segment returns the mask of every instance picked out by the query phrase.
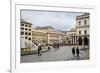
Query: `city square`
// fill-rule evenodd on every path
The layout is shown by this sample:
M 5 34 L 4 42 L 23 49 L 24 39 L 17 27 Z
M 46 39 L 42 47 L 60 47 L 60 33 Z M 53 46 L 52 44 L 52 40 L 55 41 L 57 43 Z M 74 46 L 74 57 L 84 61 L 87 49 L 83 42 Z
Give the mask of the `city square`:
M 21 13 L 21 17 L 20 21 L 21 27 L 21 36 L 20 40 L 21 48 L 20 52 L 21 54 L 21 63 L 39 62 L 43 62 L 60 61 L 70 61 L 75 60 L 73 61 L 80 60 L 89 60 L 90 58 L 90 49 L 89 45 L 90 39 L 90 23 L 89 21 L 90 17 L 89 13 L 75 12 L 61 12 L 43 11 L 32 11 L 22 10 Z
M 39 57 L 38 54 L 34 54 L 23 56 L 21 57 L 21 61 L 24 63 L 31 62 L 29 63 L 34 62 L 49 62 L 52 61 L 50 62 L 55 61 L 65 61 L 70 60 L 68 61 L 74 60 L 88 60 L 89 58 L 89 50 L 80 51 L 80 58 L 78 59 L 76 58 L 78 57 L 74 58 L 71 52 L 71 50 L 72 46 L 63 46 L 65 47 L 60 47 L 59 50 L 57 50 L 53 48 L 49 51 L 47 52 L 42 53 L 41 57 L 40 55 Z

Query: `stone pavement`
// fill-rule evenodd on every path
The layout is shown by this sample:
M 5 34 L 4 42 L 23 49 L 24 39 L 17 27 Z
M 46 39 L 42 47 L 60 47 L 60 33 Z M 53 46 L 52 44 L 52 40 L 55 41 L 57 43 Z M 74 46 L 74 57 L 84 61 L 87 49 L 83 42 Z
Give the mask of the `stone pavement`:
M 33 54 L 29 55 L 21 56 L 21 63 L 25 63 L 34 62 L 42 62 L 55 61 L 61 61 L 74 60 L 88 60 L 89 58 L 89 50 L 80 50 L 80 57 L 73 57 L 72 52 L 72 46 L 62 46 L 64 47 L 60 47 L 58 51 L 56 48 L 51 48 L 51 51 L 45 52 L 41 54 L 43 55 L 39 56 L 37 54 Z

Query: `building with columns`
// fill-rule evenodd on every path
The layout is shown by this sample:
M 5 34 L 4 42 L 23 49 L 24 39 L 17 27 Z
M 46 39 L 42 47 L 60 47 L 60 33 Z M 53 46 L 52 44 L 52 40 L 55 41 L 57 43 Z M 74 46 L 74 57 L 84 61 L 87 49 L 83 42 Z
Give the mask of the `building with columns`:
M 63 44 L 61 43 L 65 44 L 72 45 L 89 46 L 90 34 L 90 22 L 89 24 L 90 18 L 89 13 L 85 13 L 82 15 L 76 16 L 76 25 L 75 27 L 70 29 L 70 31 L 68 31 L 65 33 L 60 31 L 56 31 L 52 26 L 36 27 L 37 28 L 32 29 L 32 24 L 21 19 L 21 48 L 28 48 L 25 50 L 30 49 L 31 51 L 32 47 L 32 44 L 36 43 L 39 44 L 39 43 L 42 44 L 52 44 L 56 43 Z
M 76 17 L 76 22 L 77 36 L 77 42 L 78 40 L 77 44 L 80 45 L 89 45 L 90 35 L 90 17 L 89 13 L 84 13 L 84 14 Z
M 85 13 L 82 15 L 76 16 L 76 27 L 72 28 L 69 32 L 68 30 L 67 33 L 68 41 L 69 45 L 75 45 L 84 46 L 86 46 L 84 45 L 89 46 L 90 34 L 90 23 L 89 22 L 90 18 L 89 13 Z
M 67 37 L 68 41 L 67 39 L 69 45 L 76 45 L 77 41 L 77 34 L 76 30 L 77 32 L 76 28 L 72 28 L 71 30 L 67 32 Z

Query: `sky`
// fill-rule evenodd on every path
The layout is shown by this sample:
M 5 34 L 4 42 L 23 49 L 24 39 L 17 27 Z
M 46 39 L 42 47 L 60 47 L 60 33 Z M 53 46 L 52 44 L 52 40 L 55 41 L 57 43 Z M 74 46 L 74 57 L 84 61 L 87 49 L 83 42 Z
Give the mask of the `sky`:
M 32 23 L 33 25 L 32 24 L 33 28 L 40 26 L 38 27 L 51 26 L 56 30 L 67 31 L 69 30 L 76 25 L 76 16 L 81 15 L 84 13 L 76 12 L 78 13 L 74 12 L 60 12 L 46 11 L 42 11 L 28 10 L 21 10 L 21 19 L 23 19 L 28 22 Z

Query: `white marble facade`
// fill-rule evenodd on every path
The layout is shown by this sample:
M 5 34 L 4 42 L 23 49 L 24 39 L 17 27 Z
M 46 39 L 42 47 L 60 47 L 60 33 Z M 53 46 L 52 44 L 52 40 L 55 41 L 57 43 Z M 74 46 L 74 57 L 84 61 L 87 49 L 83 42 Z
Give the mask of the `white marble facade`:
M 67 32 L 69 37 L 70 43 L 68 44 L 74 45 L 78 45 L 82 46 L 87 45 L 89 46 L 89 42 L 90 38 L 89 39 L 90 35 L 90 20 L 89 22 L 90 18 L 89 13 L 85 13 L 82 15 L 76 16 L 76 27 L 75 27 L 69 31 Z

